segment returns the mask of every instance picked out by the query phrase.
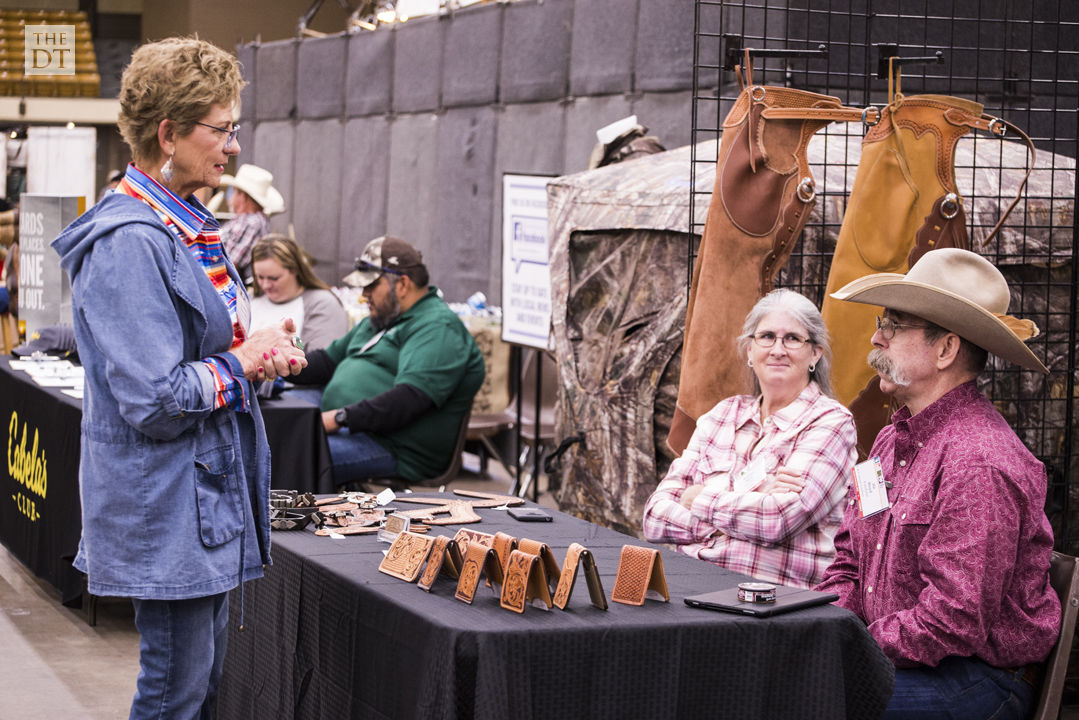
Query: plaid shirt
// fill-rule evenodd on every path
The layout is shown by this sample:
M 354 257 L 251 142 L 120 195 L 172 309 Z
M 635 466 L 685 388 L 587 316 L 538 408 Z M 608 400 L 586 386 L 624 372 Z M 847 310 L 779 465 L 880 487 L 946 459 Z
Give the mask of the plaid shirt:
M 822 394 L 816 383 L 810 383 L 792 403 L 761 422 L 759 397 L 737 396 L 724 400 L 697 421 L 697 427 L 685 452 L 672 463 L 670 470 L 646 504 L 643 522 L 644 537 L 653 542 L 674 543 L 681 552 L 760 579 L 803 588 L 818 583 L 834 555 L 834 538 L 843 515 L 850 472 L 856 461 L 856 432 L 851 413 L 836 401 Z M 735 475 L 761 454 L 771 454 L 771 467 L 782 465 L 802 473 L 803 490 L 769 495 L 758 491 L 734 492 Z M 688 509 L 678 503 L 683 491 L 694 484 L 705 486 Z
M 193 197 L 186 202 L 129 163 L 124 177 L 115 191 L 141 200 L 155 211 L 167 229 L 188 247 L 225 303 L 233 323 L 233 341 L 231 347 L 235 348 L 245 340 L 250 324 L 250 302 L 245 292 L 229 275 L 220 239 L 220 230 L 216 219 Z M 243 377 L 236 377 L 228 360 L 222 356 L 212 355 L 202 360 L 209 369 L 215 385 L 214 408 L 227 407 L 247 411 L 250 403 L 244 394 Z

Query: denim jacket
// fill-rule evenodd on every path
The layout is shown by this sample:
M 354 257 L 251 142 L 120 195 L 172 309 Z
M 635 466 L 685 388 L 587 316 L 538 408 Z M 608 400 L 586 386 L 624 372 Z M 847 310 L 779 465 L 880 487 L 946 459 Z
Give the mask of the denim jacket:
M 270 455 L 255 392 L 245 387 L 251 410 L 213 409 L 214 388 L 203 358 L 220 353 L 239 371 L 238 361 L 228 352 L 234 334 L 228 310 L 196 259 L 144 202 L 121 194 L 111 194 L 65 229 L 52 244 L 71 280 L 74 328 L 85 376 L 81 444 L 80 485 L 83 526 L 75 567 L 88 574 L 91 594 L 167 600 L 205 596 L 230 590 L 243 581 L 259 577 L 270 558 L 268 507 Z M 243 287 L 230 262 L 229 274 Z

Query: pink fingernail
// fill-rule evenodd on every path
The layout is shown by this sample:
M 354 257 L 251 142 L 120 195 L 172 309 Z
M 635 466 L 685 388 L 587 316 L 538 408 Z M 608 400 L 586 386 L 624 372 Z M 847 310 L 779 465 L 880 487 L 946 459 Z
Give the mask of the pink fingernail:
M 298 363 L 299 362 L 295 359 L 291 359 L 290 362 L 291 365 L 297 365 Z
M 274 349 L 273 347 L 272 351 L 271 351 L 274 356 L 278 355 L 278 352 L 275 347 Z
M 260 366 L 260 367 L 257 368 L 257 372 L 259 373 L 263 373 L 265 372 L 264 368 Z
M 263 354 L 265 360 L 267 360 L 271 357 L 265 351 Z

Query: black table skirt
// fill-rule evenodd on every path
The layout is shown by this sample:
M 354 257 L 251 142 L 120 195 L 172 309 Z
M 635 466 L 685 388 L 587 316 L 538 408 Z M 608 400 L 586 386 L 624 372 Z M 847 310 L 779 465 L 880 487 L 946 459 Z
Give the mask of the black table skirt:
M 879 716 L 891 694 L 894 671 L 860 621 L 847 611 L 830 605 L 763 620 L 690 608 L 682 603 L 684 596 L 733 586 L 747 578 L 664 549 L 662 554 L 672 602 L 647 601 L 642 608 L 612 602 L 607 612 L 591 607 L 583 576 L 579 576 L 567 611 L 528 608 L 522 616 L 501 608 L 492 592 L 481 586 L 471 607 L 454 598 L 455 582 L 440 577 L 431 592 L 376 571 L 386 545 L 372 536 L 326 539 L 307 531 L 274 533 L 273 563 L 264 578 L 232 592 L 229 648 L 219 702 L 221 718 L 574 718 L 871 718 Z M 570 542 L 581 542 L 593 552 L 609 598 L 623 543 L 648 544 L 557 512 L 553 523 L 519 523 L 498 509 L 479 510 L 484 522 L 470 527 L 489 533 L 502 531 L 548 542 L 561 564 Z M 433 527 L 431 533 L 453 536 L 459 526 Z

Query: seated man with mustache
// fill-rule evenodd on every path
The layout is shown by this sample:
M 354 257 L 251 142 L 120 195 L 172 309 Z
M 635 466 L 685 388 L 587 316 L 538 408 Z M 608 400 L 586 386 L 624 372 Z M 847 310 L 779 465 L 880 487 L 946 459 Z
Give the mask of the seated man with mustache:
M 884 484 L 887 497 L 853 490 L 835 544 L 838 553 L 816 589 L 839 593 L 838 604 L 857 614 L 897 669 L 895 688 L 885 718 L 1026 718 L 1036 698 L 1041 667 L 1059 634 L 1060 604 L 1048 578 L 1054 536 L 1044 512 L 1046 471 L 975 384 L 989 353 L 1029 369 L 1049 372 L 1023 342 L 1038 333 L 1032 322 L 1007 316 L 1009 289 L 1003 275 L 983 257 L 965 250 L 941 249 L 926 253 L 905 276 L 883 272 L 853 281 L 832 296 L 838 299 L 883 306 L 868 361 L 881 377 L 881 388 L 903 405 L 879 434 L 853 485 L 865 474 Z

